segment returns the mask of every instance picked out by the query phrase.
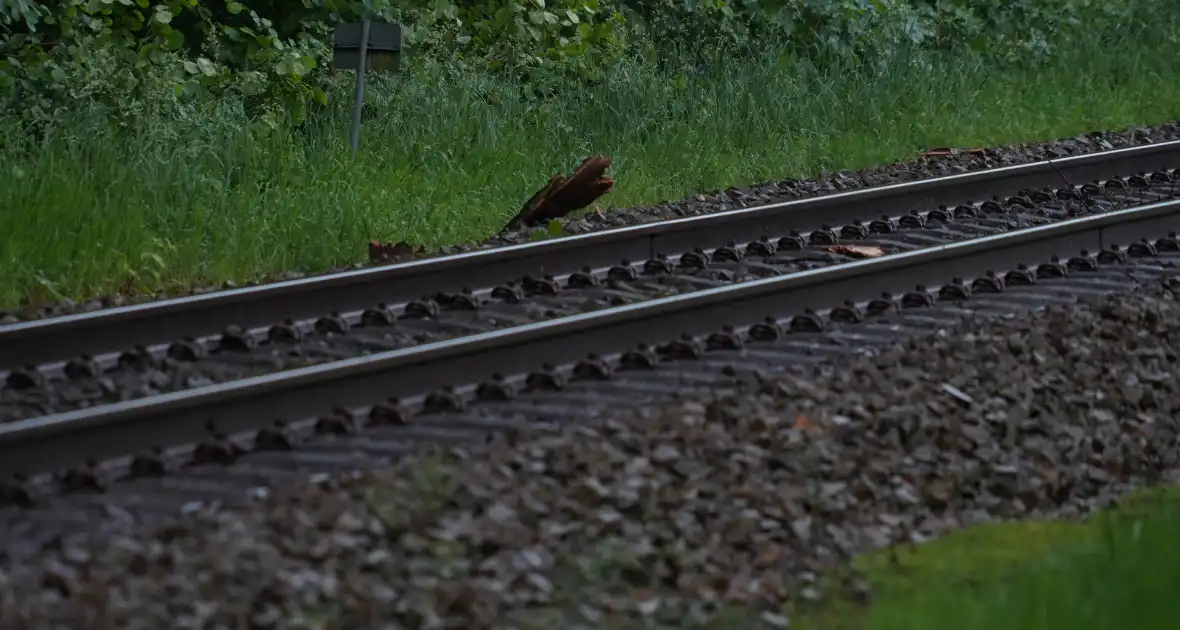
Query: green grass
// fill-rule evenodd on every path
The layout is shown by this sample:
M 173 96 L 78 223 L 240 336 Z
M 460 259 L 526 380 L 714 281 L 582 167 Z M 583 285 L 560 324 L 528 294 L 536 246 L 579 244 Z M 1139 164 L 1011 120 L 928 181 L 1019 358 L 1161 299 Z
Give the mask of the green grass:
M 1175 626 L 1174 603 L 1180 589 L 1180 493 L 1173 490 L 1149 492 L 1083 523 L 1044 521 L 1003 523 L 967 528 L 918 547 L 884 550 L 861 557 L 854 564 L 874 583 L 875 599 L 867 609 L 849 603 L 829 602 L 797 619 L 802 627 L 820 630 L 935 630 L 952 627 L 961 630 L 1105 630 L 1171 628 Z
M 772 59 L 717 68 L 705 75 L 662 74 L 637 62 L 615 68 L 601 85 L 574 87 L 547 102 L 524 97 L 522 89 L 475 73 L 442 77 L 415 72 L 371 83 L 362 154 L 354 161 L 346 152 L 347 97 L 338 102 L 310 128 L 268 132 L 249 123 L 235 103 L 192 109 L 183 119 L 144 116 L 131 132 L 119 132 L 83 111 L 57 123 L 33 152 L 22 149 L 22 130 L 0 119 L 0 307 L 63 297 L 79 298 L 108 292 L 175 291 L 197 284 L 229 280 L 248 282 L 287 270 L 313 271 L 363 259 L 368 239 L 407 240 L 429 246 L 475 240 L 491 235 L 548 176 L 597 151 L 614 156 L 618 186 L 606 204 L 622 206 L 679 198 L 694 192 L 904 159 L 931 146 L 978 146 L 1070 136 L 1087 131 L 1156 123 L 1180 116 L 1180 67 L 1174 63 L 1176 25 L 1163 22 L 1142 32 L 1120 24 L 1121 39 L 1079 40 L 1062 47 L 1048 65 L 1000 73 L 976 58 L 891 58 L 875 72 L 808 72 Z

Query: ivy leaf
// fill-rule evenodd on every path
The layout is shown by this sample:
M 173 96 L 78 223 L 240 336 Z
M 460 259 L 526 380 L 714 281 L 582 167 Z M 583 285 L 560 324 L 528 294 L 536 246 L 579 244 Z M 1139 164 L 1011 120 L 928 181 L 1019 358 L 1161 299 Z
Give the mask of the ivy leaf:
M 244 10 L 244 6 L 237 2 L 231 0 L 226 3 L 227 10 L 230 14 L 235 15 L 239 14 Z
M 174 16 L 170 10 L 161 6 L 157 6 L 154 16 L 154 20 L 162 24 L 169 24 Z

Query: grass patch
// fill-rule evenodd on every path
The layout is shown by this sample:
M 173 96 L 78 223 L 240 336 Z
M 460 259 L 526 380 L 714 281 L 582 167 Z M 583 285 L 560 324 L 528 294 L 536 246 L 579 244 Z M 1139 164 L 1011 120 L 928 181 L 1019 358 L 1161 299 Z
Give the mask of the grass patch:
M 1123 628 L 1169 628 L 1174 625 L 1173 602 L 1180 589 L 1180 492 L 1173 488 L 1141 494 L 1083 523 L 1053 521 L 1000 523 L 963 529 L 921 546 L 883 550 L 863 556 L 854 563 L 873 582 L 875 597 L 867 610 L 846 602 L 829 602 L 796 618 L 799 627 L 827 630 L 931 630 L 952 627 L 964 630 L 993 630 L 998 627 L 1025 630 L 1117 630 Z
M 367 239 L 406 240 L 430 246 L 475 240 L 491 235 L 553 171 L 567 170 L 592 151 L 614 155 L 618 190 L 605 200 L 617 207 L 680 198 L 693 192 L 899 160 L 929 146 L 995 145 L 1166 121 L 1180 114 L 1180 67 L 1172 62 L 1177 25 L 1164 22 L 1140 28 L 1119 24 L 1122 33 L 1069 42 L 1048 64 L 1000 73 L 980 59 L 901 54 L 869 70 L 813 72 L 770 56 L 758 62 L 735 64 L 698 75 L 662 72 L 638 62 L 618 66 L 601 85 L 571 86 L 558 97 L 538 102 L 521 88 L 477 73 L 434 77 L 424 70 L 371 82 L 362 153 L 354 160 L 346 153 L 347 98 L 339 99 L 309 129 L 267 131 L 252 124 L 234 102 L 194 108 L 183 117 L 143 117 L 132 130 L 116 131 L 97 114 L 79 113 L 56 123 L 32 151 L 25 149 L 24 130 L 0 116 L 0 130 L 0 306 L 113 292 L 178 291 L 202 283 L 247 282 L 287 270 L 315 271 L 363 259 Z

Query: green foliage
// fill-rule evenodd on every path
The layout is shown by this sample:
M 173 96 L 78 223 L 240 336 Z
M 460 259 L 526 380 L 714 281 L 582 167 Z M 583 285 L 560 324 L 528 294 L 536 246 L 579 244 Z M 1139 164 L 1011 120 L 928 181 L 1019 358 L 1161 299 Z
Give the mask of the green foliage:
M 726 57 L 775 56 L 814 64 L 851 59 L 876 63 L 899 47 L 968 51 L 1010 63 L 1041 62 L 1052 55 L 1056 43 L 1084 31 L 1096 21 L 1118 22 L 1152 10 L 1160 20 L 1180 18 L 1180 3 L 1155 0 L 824 0 L 372 0 L 372 11 L 378 18 L 406 25 L 408 54 L 428 57 L 444 68 L 479 68 L 528 84 L 538 93 L 554 94 L 567 80 L 600 81 L 602 70 L 627 55 L 666 59 L 671 48 L 698 65 L 715 65 Z M 273 128 L 283 119 L 302 122 L 314 103 L 325 103 L 332 26 L 359 18 L 365 4 L 355 0 L 93 0 L 0 0 L 0 101 L 27 121 L 47 121 L 60 109 L 102 104 L 127 125 L 148 111 L 169 110 L 182 117 L 195 97 L 232 98 L 261 126 Z
M 414 42 L 420 43 L 430 53 L 440 57 L 449 52 L 493 70 L 536 69 L 570 71 L 582 76 L 596 77 L 599 63 L 616 57 L 624 51 L 623 27 L 625 20 L 623 14 L 601 0 L 459 0 L 455 2 L 444 0 L 415 0 L 429 9 L 403 13 L 405 22 L 412 26 Z
M 1 0 L 0 24 L 5 36 L 0 42 L 0 90 L 7 92 L 7 107 L 20 109 L 38 119 L 49 117 L 56 106 L 95 101 L 121 111 L 132 102 L 155 101 L 163 96 L 181 101 L 198 94 L 238 95 L 261 120 L 272 124 L 283 114 L 300 123 L 307 115 L 307 104 L 324 101 L 323 74 L 312 72 L 329 64 L 332 25 L 360 18 L 363 4 L 350 0 L 266 0 L 247 4 L 228 0 L 65 0 L 49 6 L 32 0 Z M 379 0 L 371 7 L 378 18 L 406 24 L 410 46 L 423 53 L 483 65 L 493 70 L 562 72 L 593 78 L 604 56 L 617 56 L 623 49 L 622 14 L 596 0 L 409 0 L 394 6 L 387 0 Z
M 1092 31 L 1095 24 L 1136 21 L 1136 13 L 1162 11 L 1158 17 L 1175 19 L 1177 5 L 1143 0 L 1129 0 L 1125 2 L 1111 2 L 1107 0 L 951 0 L 919 0 L 917 10 L 922 22 L 930 25 L 934 40 L 940 48 L 966 47 L 979 51 L 987 51 L 1007 62 L 1045 59 L 1053 53 L 1055 45 L 1064 38 Z
M 8 105 L 35 119 L 51 118 L 56 107 L 96 103 L 106 105 L 126 121 L 132 121 L 142 107 L 178 106 L 185 98 L 201 92 L 236 93 L 249 105 L 260 105 L 259 113 L 274 119 L 281 111 L 300 119 L 309 101 L 325 99 L 322 90 L 301 80 L 316 66 L 324 48 L 322 40 L 309 37 L 283 37 L 270 19 L 235 2 L 200 2 L 196 0 L 62 0 L 50 8 L 27 0 L 18 0 L 1 15 L 7 19 L 3 26 L 8 31 L 0 45 L 0 89 L 6 89 Z
M 927 33 L 916 25 L 915 14 L 908 1 L 899 0 L 622 0 L 625 6 L 641 18 L 646 27 L 646 36 L 655 41 L 672 41 L 702 52 L 707 59 L 730 50 L 757 55 L 769 48 L 786 49 L 792 55 L 803 58 L 855 55 L 860 56 L 894 46 L 905 38 L 919 44 Z

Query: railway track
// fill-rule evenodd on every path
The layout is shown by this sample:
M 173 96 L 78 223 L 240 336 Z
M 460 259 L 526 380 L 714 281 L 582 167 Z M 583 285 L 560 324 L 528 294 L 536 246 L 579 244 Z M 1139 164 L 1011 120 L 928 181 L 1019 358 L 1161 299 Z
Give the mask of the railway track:
M 342 362 L 115 405 L 0 425 L 0 463 L 5 473 L 55 471 L 79 462 L 139 453 L 95 466 L 76 466 L 54 478 L 44 476 L 6 486 L 3 496 L 9 504 L 36 507 L 40 497 L 67 497 L 75 518 L 125 499 L 143 509 L 175 509 L 177 499 L 220 498 L 314 472 L 364 468 L 414 448 L 417 442 L 479 441 L 491 430 L 591 416 L 622 404 L 639 404 L 697 387 L 707 387 L 794 362 L 816 361 L 953 324 L 963 317 L 1014 312 L 1122 290 L 1155 278 L 1179 275 L 1180 243 L 1172 229 L 1180 224 L 1180 201 L 1172 200 L 1126 210 L 1089 216 L 958 243 L 629 305 Z M 239 433 L 236 440 L 206 433 L 212 418 L 223 433 Z M 170 451 L 150 451 L 153 444 L 190 444 Z
M 792 232 L 820 239 L 831 225 L 841 240 L 861 240 L 858 223 L 872 231 L 874 221 L 891 216 L 901 231 L 915 227 L 911 221 L 899 221 L 915 212 L 928 219 L 929 211 L 1042 189 L 1077 186 L 1097 180 L 1180 168 L 1180 141 L 1176 141 L 880 187 L 563 238 L 361 270 L 0 326 L 0 370 L 63 362 L 89 354 L 101 367 L 117 360 L 120 352 L 144 345 L 160 355 L 172 343 L 187 337 L 215 343 L 228 326 L 249 332 L 264 341 L 270 327 L 290 319 L 311 332 L 317 320 L 335 310 L 350 324 L 359 323 L 364 311 L 384 304 L 392 311 L 419 310 L 415 303 L 442 297 L 435 303 L 440 309 L 463 308 L 463 288 L 472 287 L 474 296 L 488 300 L 497 287 L 507 287 L 506 297 L 512 298 L 514 284 L 528 296 L 531 283 L 543 294 L 548 275 L 561 284 L 586 271 L 602 279 L 615 267 L 625 266 L 641 272 L 645 262 L 664 255 L 675 264 L 683 253 L 743 245 L 765 237 L 789 248 Z M 1133 192 L 1134 183 L 1124 179 L 1125 192 Z
M 93 526 L 95 515 L 120 510 L 149 518 L 192 502 L 232 498 L 314 474 L 375 466 L 427 442 L 479 442 L 490 432 L 536 423 L 594 417 L 608 409 L 652 401 L 689 390 L 753 378 L 759 370 L 818 360 L 952 325 L 963 317 L 1014 312 L 1122 290 L 1156 277 L 1178 275 L 1180 211 L 1174 171 L 1156 170 L 1141 175 L 1039 191 L 996 201 L 902 216 L 912 227 L 886 221 L 873 242 L 884 248 L 906 233 L 943 235 L 876 259 L 800 261 L 798 256 L 830 246 L 831 230 L 821 227 L 799 242 L 788 230 L 786 247 L 772 239 L 747 242 L 735 261 L 702 246 L 690 271 L 781 265 L 776 271 L 640 299 L 486 331 L 136 399 L 0 423 L 0 476 L 11 479 L 0 487 L 0 522 L 22 542 Z M 685 261 L 656 258 L 671 265 L 646 274 L 657 279 L 677 276 Z M 124 357 L 124 369 L 139 371 L 156 358 L 140 352 L 140 366 Z M 1154 161 L 1174 161 L 1176 148 L 1157 148 Z M 642 270 L 630 265 L 622 286 L 643 277 Z M 52 379 L 20 390 L 53 389 Z M 751 254 L 751 247 L 773 247 L 771 255 Z
M 1180 144 L 1176 142 L 898 185 L 527 245 L 67 317 L 0 327 L 0 367 L 8 367 L 0 393 L 0 422 L 9 422 L 196 388 L 396 350 L 521 325 L 849 262 L 859 254 L 847 244 L 886 253 L 911 251 L 1171 198 L 1179 191 L 1173 167 L 1180 164 Z M 1105 178 L 1091 183 L 1070 183 L 1100 172 Z M 325 301 L 337 309 L 326 315 Z M 617 259 L 639 253 L 646 258 Z

